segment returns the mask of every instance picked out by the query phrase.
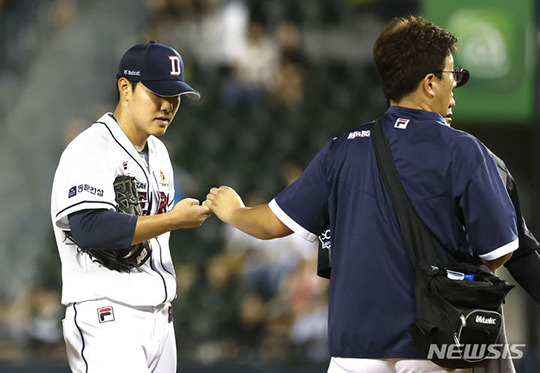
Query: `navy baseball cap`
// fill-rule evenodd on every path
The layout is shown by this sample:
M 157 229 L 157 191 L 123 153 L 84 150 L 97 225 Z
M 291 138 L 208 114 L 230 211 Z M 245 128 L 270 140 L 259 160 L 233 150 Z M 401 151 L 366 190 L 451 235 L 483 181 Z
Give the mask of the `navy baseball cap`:
M 150 42 L 136 45 L 131 48 L 123 55 L 118 66 L 117 79 L 124 77 L 131 81 L 139 81 L 151 91 L 157 95 L 167 97 L 182 95 L 186 95 L 194 99 L 199 99 L 201 94 L 184 82 L 184 68 L 183 59 L 177 51 L 166 45 L 158 43 L 154 41 Z

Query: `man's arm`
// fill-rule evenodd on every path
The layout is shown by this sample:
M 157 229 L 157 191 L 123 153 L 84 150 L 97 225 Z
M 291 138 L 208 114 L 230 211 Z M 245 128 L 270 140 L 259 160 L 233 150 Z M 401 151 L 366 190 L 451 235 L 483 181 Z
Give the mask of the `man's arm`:
M 208 207 L 201 206 L 196 199 L 186 198 L 178 203 L 171 211 L 162 214 L 146 216 L 136 216 L 110 210 L 82 210 L 69 215 L 69 222 L 73 238 L 79 247 L 84 248 L 117 249 L 126 248 L 176 229 L 199 227 L 212 213 Z
M 255 207 L 246 207 L 240 197 L 232 188 L 225 186 L 218 188 L 212 188 L 202 205 L 209 208 L 224 222 L 230 224 L 248 234 L 260 239 L 269 239 L 287 236 L 294 232 L 277 218 L 267 204 L 262 205 Z
M 540 255 L 538 251 L 532 251 L 520 256 L 514 254 L 511 260 L 504 264 L 518 284 L 522 286 L 531 297 L 540 305 L 540 283 L 539 279 L 540 269 Z
M 201 226 L 204 221 L 213 213 L 207 206 L 200 205 L 198 200 L 190 198 L 185 198 L 177 203 L 171 211 L 161 214 L 145 216 L 138 216 L 133 238 L 131 244 L 133 245 L 161 235 L 161 234 L 182 228 L 193 228 Z
M 540 304 L 540 283 L 539 279 L 540 269 L 540 256 L 539 251 L 540 245 L 536 238 L 527 226 L 521 210 L 516 182 L 504 162 L 494 154 L 492 154 L 496 162 L 500 175 L 504 182 L 515 209 L 517 217 L 517 224 L 519 243 L 519 248 L 513 253 L 512 258 L 504 264 L 515 280 Z
M 495 273 L 496 269 L 500 267 L 510 259 L 512 255 L 512 253 L 508 253 L 508 254 L 502 256 L 502 257 L 492 260 L 482 260 L 483 263 L 489 268 L 491 272 Z
M 83 249 L 91 249 L 95 248 L 106 249 L 114 249 L 127 248 L 131 246 L 131 242 L 137 221 L 137 216 L 106 209 L 91 209 L 78 211 L 68 216 L 71 235 L 77 246 Z

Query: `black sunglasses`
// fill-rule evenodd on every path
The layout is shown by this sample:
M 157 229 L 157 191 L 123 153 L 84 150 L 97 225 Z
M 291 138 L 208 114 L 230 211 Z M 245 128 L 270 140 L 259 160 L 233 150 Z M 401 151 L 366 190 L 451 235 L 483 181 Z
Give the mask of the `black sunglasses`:
M 469 71 L 466 69 L 462 67 L 457 67 L 453 69 L 455 70 L 450 71 L 446 71 L 442 70 L 437 72 L 441 73 L 442 72 L 447 72 L 452 73 L 454 81 L 456 82 L 456 88 L 465 85 L 469 79 L 470 75 Z

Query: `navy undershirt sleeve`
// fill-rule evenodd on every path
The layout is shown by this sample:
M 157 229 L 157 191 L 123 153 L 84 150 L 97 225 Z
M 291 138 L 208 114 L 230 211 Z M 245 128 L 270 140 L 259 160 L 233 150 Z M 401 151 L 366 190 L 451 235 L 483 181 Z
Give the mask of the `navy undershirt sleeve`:
M 91 209 L 89 210 L 84 210 L 73 213 L 68 216 L 72 236 L 75 242 L 80 248 L 87 249 L 93 248 L 106 249 L 118 249 L 129 248 L 134 234 L 137 220 L 137 216 L 109 210 L 99 209 Z
M 516 220 L 518 232 L 519 246 L 510 259 L 504 264 L 512 276 L 517 282 L 521 286 L 533 297 L 538 304 L 540 304 L 540 282 L 538 278 L 540 271 L 540 244 L 527 226 L 521 211 L 516 182 L 504 162 L 494 154 L 492 154 L 497 164 L 500 175 L 506 185 L 507 190 L 515 209 L 517 220 Z
M 540 272 L 540 255 L 538 251 L 532 251 L 525 255 L 513 260 L 509 260 L 505 265 L 505 266 L 514 278 L 535 300 L 540 305 L 540 285 L 538 275 Z

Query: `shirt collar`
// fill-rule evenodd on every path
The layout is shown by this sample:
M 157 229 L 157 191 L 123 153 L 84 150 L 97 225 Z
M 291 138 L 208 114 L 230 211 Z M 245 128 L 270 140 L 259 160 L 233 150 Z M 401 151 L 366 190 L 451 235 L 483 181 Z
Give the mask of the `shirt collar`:
M 103 115 L 98 121 L 106 125 L 115 139 L 119 142 L 121 146 L 125 148 L 130 154 L 139 156 L 139 153 L 135 147 L 124 132 L 120 127 L 113 114 L 109 112 Z M 146 143 L 148 147 L 148 151 L 152 152 L 151 144 L 149 144 L 151 136 L 147 139 Z
M 416 120 L 433 120 L 439 122 L 444 125 L 446 125 L 444 118 L 439 114 L 434 112 L 417 109 L 408 108 L 394 105 L 389 107 L 386 112 L 391 115 L 398 117 L 405 117 L 409 119 Z

